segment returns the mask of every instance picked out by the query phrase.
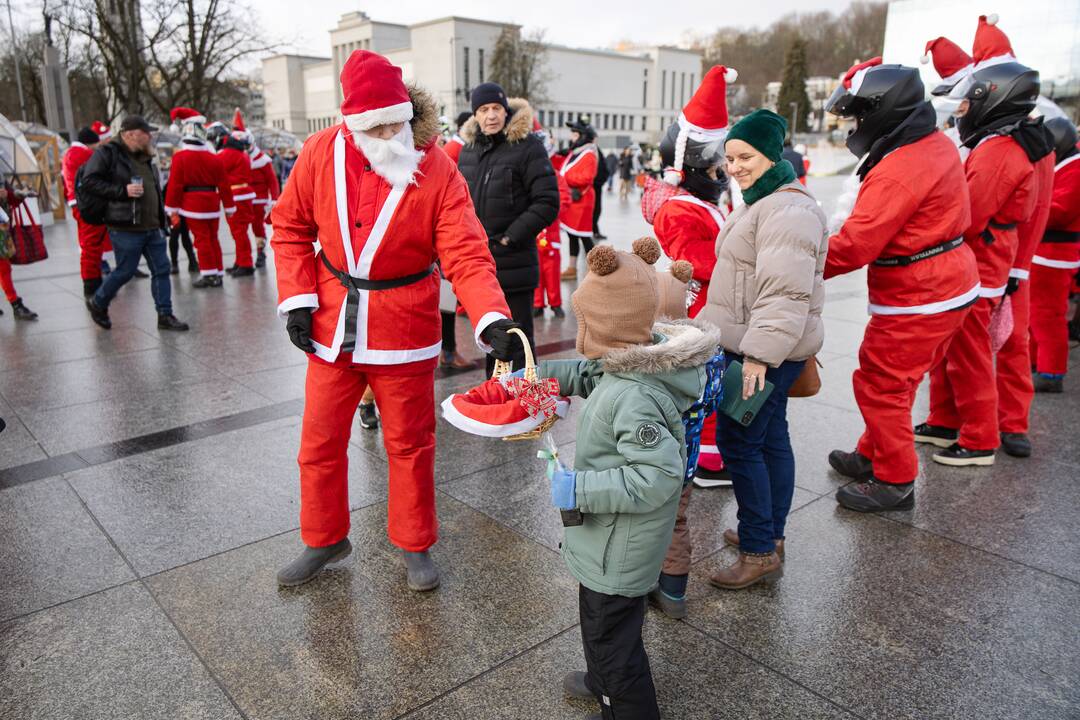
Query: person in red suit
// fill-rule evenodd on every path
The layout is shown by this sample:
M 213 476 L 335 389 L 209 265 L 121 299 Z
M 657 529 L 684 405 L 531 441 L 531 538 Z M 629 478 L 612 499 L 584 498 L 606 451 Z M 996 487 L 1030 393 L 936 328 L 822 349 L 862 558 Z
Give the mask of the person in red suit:
M 975 256 L 962 237 L 970 224 L 970 202 L 961 161 L 951 141 L 938 130 L 935 109 L 925 99 L 925 89 L 916 68 L 884 64 L 879 57 L 851 68 L 825 107 L 828 112 L 856 120 L 856 127 L 845 144 L 861 162 L 856 173 L 862 182 L 853 211 L 836 234 L 830 237 L 825 272 L 826 280 L 867 266 L 870 318 L 859 351 L 859 366 L 853 375 L 854 393 L 866 426 L 854 452 L 835 450 L 829 454 L 829 463 L 838 473 L 855 481 L 837 490 L 836 499 L 843 507 L 862 512 L 911 508 L 914 504 L 914 481 L 918 472 L 911 413 L 918 386 L 926 374 L 939 362 L 979 296 L 979 277 Z
M 266 235 L 265 223 L 273 206 L 280 194 L 280 186 L 273 168 L 271 158 L 253 143 L 249 152 L 251 157 L 252 185 L 256 197 L 251 201 L 253 210 L 252 231 L 256 238 L 257 255 L 255 261 L 255 267 L 260 268 L 265 267 L 266 257 L 265 253 Z
M 226 215 L 227 222 L 235 244 L 235 263 L 226 272 L 234 278 L 251 276 L 255 273 L 251 242 L 248 232 L 254 218 L 252 201 L 256 196 L 252 184 L 251 158 L 248 153 L 251 137 L 244 129 L 230 131 L 221 123 L 214 123 L 208 129 L 209 136 L 218 152 L 235 205 L 235 212 Z
M 561 228 L 560 221 L 557 217 L 554 222 L 538 235 L 537 240 L 540 268 L 540 283 L 534 292 L 534 316 L 542 318 L 546 301 L 556 318 L 565 318 L 565 312 L 562 308 L 561 281 L 560 275 L 561 265 Z M 541 127 L 538 120 L 534 119 L 533 131 L 543 142 L 548 151 L 558 184 L 560 209 L 571 202 L 570 189 L 560 172 L 566 156 L 554 154 L 554 147 L 546 132 Z
M 1053 136 L 1056 160 L 1051 203 L 1046 230 L 1032 260 L 1030 284 L 1031 290 L 1031 362 L 1037 373 L 1034 379 L 1034 392 L 1063 393 L 1063 382 L 1067 369 L 1069 346 L 1067 315 L 1071 285 L 1080 267 L 1080 152 L 1077 147 L 1078 135 L 1076 127 L 1065 117 L 1047 120 L 1045 125 Z
M 10 260 L 6 258 L 0 258 L 0 289 L 11 305 L 14 319 L 18 321 L 34 321 L 38 319 L 38 315 L 27 307 L 15 288 L 12 276 L 12 266 Z M 0 174 L 0 226 L 4 226 L 3 230 L 8 230 L 12 220 L 11 208 L 20 204 L 23 200 L 12 191 L 5 187 L 3 183 L 3 176 Z M 4 312 L 0 310 L 0 316 Z
M 460 133 L 461 128 L 467 121 L 473 117 L 472 113 L 463 110 L 456 118 L 456 125 L 457 131 L 446 143 L 443 147 L 444 152 L 453 160 L 456 165 L 465 142 Z
M 981 55 L 975 52 L 976 67 L 960 107 L 957 127 L 962 143 L 972 151 L 964 164 L 971 204 L 971 222 L 963 237 L 976 256 L 980 277 L 980 296 L 940 363 L 931 373 L 930 412 L 927 421 L 915 428 L 915 440 L 941 447 L 932 457 L 937 463 L 954 466 L 991 466 L 1000 442 L 998 408 L 999 395 L 989 328 L 993 312 L 999 311 L 1010 286 L 1010 274 L 1021 246 L 1018 226 L 1031 220 L 1038 204 L 1040 189 L 1034 162 L 1044 157 L 1049 140 L 1041 122 L 1027 119 L 1039 91 L 1039 73 L 1008 59 L 980 67 Z
M 90 127 L 84 127 L 77 133 L 77 139 L 64 154 L 62 161 L 62 174 L 67 204 L 72 208 L 72 213 L 77 224 L 78 242 L 80 250 L 80 273 L 83 283 L 84 296 L 88 297 L 94 294 L 102 282 L 102 264 L 103 254 L 109 246 L 107 226 L 90 224 L 82 219 L 77 206 L 75 191 L 75 182 L 78 171 L 90 157 L 100 141 L 99 137 Z
M 171 111 L 171 121 L 180 127 L 181 143 L 173 157 L 169 181 L 166 189 L 165 210 L 173 223 L 183 217 L 193 235 L 198 259 L 200 277 L 192 283 L 194 288 L 221 288 L 224 271 L 222 252 L 218 232 L 223 205 L 226 215 L 236 212 L 230 186 L 221 161 L 206 138 L 205 116 L 192 108 L 178 107 Z
M 569 240 L 569 265 L 561 275 L 562 280 L 573 280 L 577 278 L 577 258 L 579 254 L 579 247 L 583 244 L 586 254 L 593 248 L 593 211 L 595 200 L 595 191 L 593 184 L 598 168 L 598 151 L 595 144 L 596 132 L 591 126 L 579 120 L 566 123 L 571 129 L 571 145 L 559 173 L 565 180 L 570 190 L 570 202 L 560 207 L 559 219 L 562 229 L 567 232 Z
M 301 494 L 300 523 L 304 551 L 277 574 L 280 585 L 296 585 L 312 580 L 325 565 L 349 555 L 348 447 L 352 418 L 366 387 L 371 386 L 378 404 L 389 463 L 388 536 L 403 553 L 409 588 L 429 591 L 439 584 L 439 575 L 429 551 L 437 539 L 434 481 L 435 432 L 434 373 L 440 351 L 438 262 L 473 323 L 478 345 L 500 359 L 521 351 L 498 280 L 484 230 L 476 216 L 465 181 L 447 155 L 435 146 L 438 123 L 436 103 L 426 91 L 403 84 L 401 70 L 376 53 L 359 49 L 351 54 L 341 73 L 343 123 L 309 136 L 271 217 L 280 315 L 286 318 L 291 342 L 309 354 L 299 461 Z

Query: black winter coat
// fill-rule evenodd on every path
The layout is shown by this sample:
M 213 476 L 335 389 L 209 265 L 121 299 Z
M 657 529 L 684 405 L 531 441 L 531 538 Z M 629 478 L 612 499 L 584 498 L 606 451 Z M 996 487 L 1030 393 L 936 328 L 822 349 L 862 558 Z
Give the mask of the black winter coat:
M 120 229 L 137 226 L 141 223 L 135 215 L 140 204 L 128 197 L 126 187 L 130 183 L 134 173 L 132 163 L 127 151 L 121 144 L 121 139 L 99 145 L 81 170 L 84 185 L 94 195 L 107 199 L 108 203 L 104 223 L 108 227 Z M 158 217 L 161 229 L 165 229 L 164 193 L 162 189 L 158 174 L 154 171 L 152 181 L 157 188 L 158 206 Z
M 536 240 L 538 235 L 556 220 L 559 210 L 559 196 L 557 180 L 542 142 L 532 134 L 532 110 L 523 100 L 511 99 L 512 113 L 503 132 L 493 136 L 483 136 L 475 119 L 470 119 L 459 132 L 465 141 L 457 166 L 468 185 L 476 212 L 488 236 L 489 248 L 496 263 L 497 277 L 504 292 L 519 292 L 535 289 L 539 283 L 539 262 Z M 505 236 L 510 243 L 504 247 L 499 241 Z

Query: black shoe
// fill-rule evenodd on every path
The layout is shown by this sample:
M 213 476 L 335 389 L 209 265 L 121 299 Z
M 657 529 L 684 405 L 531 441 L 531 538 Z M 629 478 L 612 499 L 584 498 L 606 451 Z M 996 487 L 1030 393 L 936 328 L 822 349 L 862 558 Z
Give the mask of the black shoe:
M 235 264 L 234 265 L 224 270 L 225 274 L 230 275 L 230 276 L 240 267 Z
M 873 469 L 871 461 L 865 456 L 857 452 L 847 452 L 840 450 L 833 450 L 828 457 L 828 461 L 831 467 L 842 476 L 856 480 L 865 480 L 873 476 Z
M 592 235 L 594 240 L 599 241 L 603 241 L 609 239 L 604 235 L 598 232 L 597 232 Z
M 111 329 L 112 325 L 108 313 L 107 309 L 103 309 L 97 306 L 92 296 L 85 299 L 86 306 L 90 313 L 93 321 L 98 325 L 104 329 Z
M 538 307 L 533 309 L 533 317 L 538 318 L 543 317 L 544 313 L 544 307 Z
M 84 299 L 93 296 L 103 283 L 102 278 L 83 279 L 84 293 Z
M 179 321 L 173 314 L 163 315 L 158 315 L 158 321 L 157 326 L 159 330 L 178 331 L 189 331 L 189 324 Z
M 927 423 L 923 423 L 914 427 L 914 441 L 917 443 L 926 443 L 935 445 L 946 449 L 959 440 L 959 430 L 931 425 Z
M 178 258 L 171 258 L 170 267 L 170 275 L 178 275 L 179 273 Z
M 379 421 L 375 405 L 372 401 L 372 403 L 361 403 L 359 406 L 359 423 L 362 428 L 371 430 L 379 428 Z
M 265 267 L 266 263 L 266 255 L 264 251 L 260 250 L 257 254 L 255 262 L 255 268 L 261 269 Z
M 137 267 L 133 276 L 135 278 L 141 279 L 145 279 L 150 277 L 150 275 L 144 271 L 138 268 Z
M 255 271 L 254 267 L 237 267 L 230 272 L 230 273 L 233 278 L 255 276 Z
M 14 319 L 18 321 L 34 321 L 38 319 L 38 315 L 25 306 L 21 298 L 17 298 L 10 304 L 12 305 L 13 315 Z
M 678 599 L 673 598 L 663 592 L 658 585 L 650 591 L 647 596 L 649 604 L 657 608 L 665 615 L 673 619 L 681 619 L 686 617 L 687 613 L 687 603 L 685 597 Z
M 212 275 L 203 275 L 192 282 L 192 287 L 200 289 L 208 288 L 221 287 L 220 276 Z
M 1024 433 L 1016 433 L 1002 432 L 1000 434 L 1001 446 L 1004 452 L 1012 457 L 1023 458 L 1031 457 L 1032 452 L 1032 447 L 1029 437 Z
M 316 548 L 306 547 L 296 559 L 288 565 L 277 572 L 277 580 L 279 585 L 288 587 L 301 585 L 313 579 L 326 565 L 343 560 L 351 553 L 351 542 L 346 538 L 333 545 Z
M 189 274 L 198 274 L 200 271 L 199 265 L 196 259 L 192 258 L 189 258 L 188 263 L 188 270 Z
M 409 551 L 403 551 L 403 556 L 407 572 L 407 584 L 410 590 L 421 592 L 431 591 L 438 587 L 440 583 L 439 572 L 428 551 L 413 552 Z
M 931 458 L 937 463 L 950 466 L 988 466 L 994 464 L 995 450 L 975 450 L 963 448 L 957 441 L 945 449 L 934 453 Z
M 586 681 L 587 672 L 579 671 L 572 671 L 563 676 L 562 685 L 565 694 L 573 698 L 588 699 L 595 699 L 595 695 L 589 690 Z
M 699 466 L 695 472 L 693 482 L 696 487 L 707 489 L 721 487 L 728 487 L 732 486 L 732 480 L 730 472 L 726 466 L 719 471 L 709 470 Z
M 554 317 L 558 319 L 563 319 L 566 315 L 564 310 L 559 306 L 551 307 Z
M 1059 377 L 1050 377 L 1040 374 L 1036 374 L 1033 379 L 1034 392 L 1039 393 L 1063 393 L 1063 378 Z
M 859 512 L 900 511 L 913 509 L 915 502 L 914 483 L 896 484 L 883 483 L 875 478 L 871 477 L 866 480 L 851 483 L 837 490 L 835 497 L 838 503 L 845 508 Z

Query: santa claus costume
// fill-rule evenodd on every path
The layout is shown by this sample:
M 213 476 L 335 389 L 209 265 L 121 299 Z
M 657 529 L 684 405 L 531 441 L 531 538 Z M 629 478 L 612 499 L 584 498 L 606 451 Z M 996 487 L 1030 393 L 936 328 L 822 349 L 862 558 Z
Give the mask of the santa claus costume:
M 565 312 L 562 308 L 561 283 L 560 273 L 561 267 L 561 223 L 558 218 L 537 237 L 540 281 L 534 293 L 534 316 L 542 317 L 545 304 L 550 307 L 557 318 L 565 318 Z M 560 209 L 572 202 L 569 187 L 560 172 L 566 157 L 554 154 L 554 146 L 550 139 L 540 126 L 539 121 L 534 119 L 533 133 L 540 137 L 548 151 L 558 184 Z
M 389 464 L 388 534 L 391 542 L 403 550 L 410 588 L 429 591 L 438 584 L 438 574 L 427 551 L 437 540 L 434 488 L 435 422 L 433 375 L 440 349 L 438 262 L 473 322 L 478 344 L 503 358 L 514 351 L 509 316 L 483 229 L 475 214 L 464 179 L 449 158 L 435 147 L 438 110 L 426 91 L 404 86 L 399 69 L 377 54 L 359 49 L 350 56 L 341 73 L 344 123 L 309 136 L 271 218 L 280 305 L 293 344 L 310 353 L 299 459 L 301 494 L 301 538 L 306 546 L 299 558 L 278 573 L 278 582 L 288 586 L 310 581 L 326 564 L 349 554 L 348 447 L 352 419 L 365 388 L 371 386 L 379 407 Z M 397 124 L 401 128 L 392 139 L 380 139 Z M 367 133 L 378 127 L 381 138 Z
M 224 270 L 222 251 L 218 236 L 222 205 L 227 216 L 236 212 L 230 185 L 222 162 L 206 139 L 205 116 L 192 108 L 176 107 L 170 114 L 173 123 L 179 127 L 182 136 L 179 147 L 173 156 L 169 180 L 166 190 L 165 209 L 172 222 L 183 218 L 194 238 L 200 276 L 192 285 L 197 288 L 221 287 Z
M 248 152 L 251 142 L 251 136 L 246 130 L 234 128 L 231 133 L 218 126 L 213 134 L 214 139 L 236 209 L 226 217 L 235 245 L 235 263 L 226 272 L 233 277 L 245 277 L 254 275 L 254 262 L 251 243 L 248 232 L 254 217 L 252 201 L 256 196 L 252 184 L 251 159 Z
M 260 268 L 265 267 L 266 223 L 273 205 L 280 195 L 280 185 L 273 167 L 271 158 L 257 146 L 252 138 L 248 151 L 251 165 L 251 186 L 256 196 L 251 200 L 252 206 L 251 228 L 256 240 L 256 251 L 255 267 Z M 234 116 L 234 128 L 247 132 L 241 112 L 237 109 Z
M 1037 372 L 1034 382 L 1035 392 L 1063 392 L 1063 380 L 1067 370 L 1069 347 L 1067 317 L 1070 289 L 1080 267 L 1080 152 L 1077 148 L 1078 130 L 1066 117 L 1046 121 L 1046 126 L 1053 134 L 1056 160 L 1051 204 L 1046 230 L 1033 258 L 1031 269 L 1031 362 Z
M 94 294 L 102 281 L 102 264 L 103 254 L 110 246 L 106 226 L 88 223 L 82 218 L 77 205 L 75 190 L 75 182 L 78 171 L 89 159 L 101 138 L 88 126 L 78 132 L 77 139 L 64 154 L 62 161 L 62 174 L 67 203 L 77 224 L 78 243 L 80 250 L 80 273 L 83 283 L 84 296 L 88 297 Z
M 570 203 L 560 207 L 559 217 L 561 228 L 568 234 L 569 246 L 569 265 L 561 275 L 561 279 L 572 280 L 577 278 L 577 260 L 579 248 L 583 244 L 586 254 L 593 248 L 593 210 L 595 202 L 595 191 L 593 184 L 598 170 L 599 154 L 595 144 L 596 132 L 591 126 L 580 121 L 571 121 L 567 123 L 572 132 L 572 144 L 559 172 L 570 189 Z
M 950 342 L 961 327 L 980 291 L 975 256 L 961 238 L 970 223 L 970 205 L 962 164 L 950 141 L 937 128 L 936 117 L 916 68 L 882 64 L 879 57 L 851 68 L 826 106 L 828 112 L 858 121 L 845 143 L 855 156 L 864 158 L 857 171 L 862 181 L 853 211 L 838 232 L 830 238 L 825 271 L 826 279 L 867 267 L 870 317 L 859 352 L 859 366 L 853 375 L 854 393 L 866 426 L 854 452 L 832 451 L 828 461 L 837 472 L 856 481 L 836 492 L 837 501 L 845 507 L 862 512 L 913 507 L 918 462 L 913 437 L 911 412 L 918 386 L 928 371 L 939 362 Z

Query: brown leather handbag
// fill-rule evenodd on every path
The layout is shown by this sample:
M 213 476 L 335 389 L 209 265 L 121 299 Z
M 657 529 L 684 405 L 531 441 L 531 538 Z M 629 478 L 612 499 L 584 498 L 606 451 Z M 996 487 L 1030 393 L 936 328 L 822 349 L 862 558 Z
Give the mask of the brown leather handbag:
M 791 386 L 788 392 L 788 396 L 792 398 L 811 397 L 815 395 L 820 391 L 821 385 L 821 381 L 818 369 L 822 365 L 817 359 L 816 355 L 809 358 L 805 363 L 804 367 L 797 379 Z

